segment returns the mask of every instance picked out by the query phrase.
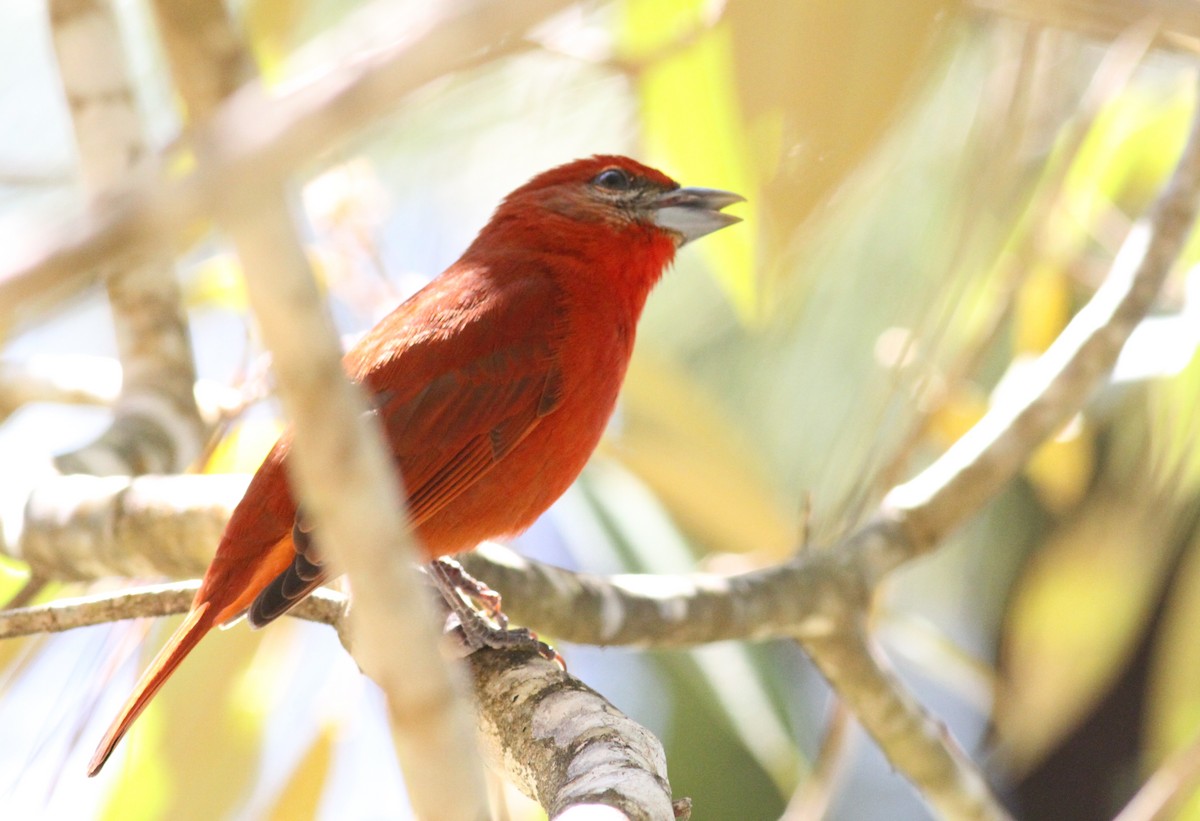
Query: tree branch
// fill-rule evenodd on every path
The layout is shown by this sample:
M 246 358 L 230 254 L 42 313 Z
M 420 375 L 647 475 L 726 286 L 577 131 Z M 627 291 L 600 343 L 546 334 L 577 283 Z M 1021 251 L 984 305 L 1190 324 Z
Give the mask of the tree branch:
M 482 650 L 469 656 L 484 750 L 493 764 L 509 774 L 521 790 L 538 801 L 552 818 L 560 818 L 569 810 L 598 805 L 615 808 L 631 819 L 674 819 L 665 754 L 654 735 L 622 714 L 604 698 L 554 664 L 531 654 Z
M 240 475 L 200 475 L 125 477 L 70 476 L 53 476 L 38 484 L 29 495 L 21 522 L 5 522 L 5 553 L 27 563 L 35 576 L 53 580 L 76 581 L 118 576 L 130 577 L 165 576 L 179 578 L 198 577 L 210 561 L 232 510 L 244 493 L 248 477 Z
M 984 417 L 935 462 L 910 481 L 893 489 L 883 501 L 882 515 L 900 519 L 909 537 L 899 551 L 877 554 L 869 563 L 873 574 L 878 579 L 903 562 L 932 549 L 944 535 L 975 514 L 1018 471 L 1038 444 L 1059 430 L 1109 374 L 1130 333 L 1147 314 L 1192 231 L 1200 201 L 1200 105 L 1195 112 L 1188 141 L 1168 183 L 1149 212 L 1132 228 L 1100 289 L 1047 350 L 1027 371 L 1023 388 L 1003 396 Z
M 613 707 L 608 701 L 557 666 L 532 654 L 486 650 L 470 655 L 468 667 L 473 680 L 480 742 L 496 769 L 506 773 L 521 790 L 544 806 L 552 818 L 565 818 L 569 810 L 598 806 L 615 808 L 631 819 L 673 819 L 672 805 L 664 752 L 655 736 Z M 0 639 L 61 631 L 133 618 L 162 617 L 186 613 L 200 584 L 194 580 L 61 600 L 40 606 L 0 611 Z M 341 593 L 319 588 L 288 615 L 333 626 L 345 640 L 344 623 L 350 600 Z M 410 630 L 393 639 L 398 645 L 408 641 Z
M 432 80 L 478 65 L 483 54 L 493 60 L 532 48 L 524 32 L 570 4 L 565 0 L 528 0 L 522 3 L 471 2 L 411 30 L 393 45 L 342 63 L 309 85 L 287 96 L 274 96 L 258 82 L 245 87 L 190 134 L 193 148 L 205 157 L 204 169 L 173 177 L 160 167 L 141 173 L 99 207 L 49 232 L 29 245 L 24 259 L 0 262 L 0 297 L 53 294 L 72 285 L 77 272 L 109 259 L 183 244 L 188 228 L 217 210 L 231 191 L 250 197 L 261 191 L 275 192 L 280 181 L 395 109 L 399 100 Z M 3 302 L 16 313 L 20 303 Z
M 994 796 L 979 769 L 941 722 L 929 714 L 894 672 L 869 635 L 865 625 L 866 612 L 847 608 L 834 621 L 834 627 L 823 636 L 806 635 L 799 641 L 837 693 L 884 752 L 890 762 L 911 781 L 942 818 L 1002 821 L 1011 818 Z
M 136 618 L 155 618 L 187 613 L 200 582 L 193 580 L 141 587 L 108 593 L 61 599 L 42 605 L 0 610 L 0 640 L 37 634 L 61 632 L 77 628 Z M 290 612 L 294 617 L 337 626 L 347 609 L 348 599 L 343 594 L 323 588 L 316 591 Z
M 230 230 L 244 268 L 248 295 L 266 347 L 271 351 L 281 399 L 293 426 L 288 472 L 301 503 L 314 522 L 317 542 L 336 574 L 344 570 L 354 591 L 355 606 L 351 614 L 354 654 L 362 669 L 382 687 L 389 703 L 394 742 L 417 818 L 478 819 L 486 816 L 487 799 L 482 767 L 475 752 L 466 705 L 459 696 L 461 684 L 438 655 L 432 608 L 407 568 L 420 556 L 398 501 L 404 498 L 379 428 L 360 390 L 350 384 L 342 368 L 340 342 L 292 225 L 279 200 L 235 196 L 218 219 Z
M 81 405 L 112 406 L 120 396 L 121 368 L 118 361 L 110 357 L 85 354 L 41 354 L 19 360 L 0 358 L 0 423 L 24 405 L 37 402 Z M 207 424 L 241 408 L 249 401 L 243 391 L 213 380 L 202 379 L 197 381 L 194 390 L 197 405 Z
M 196 377 L 180 290 L 168 255 L 160 253 L 97 261 L 99 274 L 109 294 L 123 379 L 110 427 L 93 442 L 56 460 L 63 473 L 93 473 L 102 475 L 174 472 L 185 470 L 200 452 L 206 432 L 192 392 Z M 52 31 L 64 90 L 70 108 L 85 189 L 94 207 L 103 205 L 105 197 L 146 161 L 147 150 L 113 10 L 108 0 L 51 0 L 49 6 Z

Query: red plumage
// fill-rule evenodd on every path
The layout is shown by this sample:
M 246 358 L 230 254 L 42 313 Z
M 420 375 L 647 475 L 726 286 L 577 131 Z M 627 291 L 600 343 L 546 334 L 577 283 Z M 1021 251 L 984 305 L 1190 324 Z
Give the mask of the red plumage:
M 509 195 L 460 260 L 378 323 L 343 359 L 348 374 L 368 390 L 408 493 L 408 511 L 418 542 L 430 558 L 470 549 L 485 540 L 514 534 L 527 528 L 575 479 L 600 438 L 612 410 L 632 351 L 636 325 L 647 295 L 684 242 L 737 221 L 719 210 L 741 197 L 707 189 L 682 189 L 668 177 L 625 157 L 597 156 L 546 171 Z M 118 741 L 186 655 L 207 632 L 271 597 L 264 624 L 319 585 L 325 576 L 296 575 L 297 554 L 292 538 L 297 512 L 285 475 L 290 436 L 286 432 L 264 461 L 231 518 L 189 614 L 138 683 L 90 761 L 89 775 L 98 772 Z

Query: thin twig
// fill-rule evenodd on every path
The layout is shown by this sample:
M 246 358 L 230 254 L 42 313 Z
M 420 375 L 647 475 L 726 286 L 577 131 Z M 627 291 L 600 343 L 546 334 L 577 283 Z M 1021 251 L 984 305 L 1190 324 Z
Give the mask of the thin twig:
M 3 609 L 7 610 L 25 607 L 44 590 L 49 582 L 46 578 L 32 574 L 17 592 L 3 605 Z
M 187 612 L 199 585 L 197 579 L 122 590 L 115 592 L 62 599 L 39 606 L 6 609 L 0 612 L 0 639 L 64 631 L 89 626 L 136 618 L 163 617 Z M 320 588 L 289 614 L 299 618 L 335 625 L 346 608 L 347 600 L 345 595 Z
M 779 821 L 818 821 L 826 817 L 830 803 L 849 757 L 851 736 L 852 716 L 844 703 L 835 696 L 831 709 L 825 732 L 812 773 L 795 791 Z
M 1114 821 L 1165 821 L 1176 808 L 1200 787 L 1200 736 L 1196 736 L 1186 747 L 1169 757 L 1154 773 L 1119 814 Z
M 554 664 L 531 654 L 487 650 L 470 655 L 468 666 L 474 682 L 482 744 L 495 763 L 529 796 L 542 802 L 554 818 L 571 810 L 598 804 L 621 811 L 629 818 L 664 820 L 674 818 L 662 747 L 653 735 L 615 709 L 608 701 Z M 0 611 L 0 639 L 56 632 L 130 619 L 178 615 L 188 611 L 200 582 L 192 580 L 65 599 L 41 606 Z M 294 617 L 342 628 L 349 606 L 349 597 L 322 587 L 288 614 Z M 409 632 L 393 638 L 397 644 L 409 641 Z

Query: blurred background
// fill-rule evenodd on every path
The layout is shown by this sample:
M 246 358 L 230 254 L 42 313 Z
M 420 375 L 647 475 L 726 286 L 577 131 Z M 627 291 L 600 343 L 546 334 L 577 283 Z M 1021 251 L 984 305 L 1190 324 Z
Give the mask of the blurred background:
M 441 79 L 396 104 L 394 114 L 294 179 L 307 242 L 340 328 L 351 339 L 457 257 L 504 194 L 543 169 L 591 153 L 627 153 L 689 184 L 742 192 L 745 223 L 685 249 L 648 304 L 622 402 L 606 439 L 579 483 L 515 547 L 546 562 L 597 572 L 741 571 L 783 560 L 807 538 L 816 550 L 863 520 L 889 487 L 913 475 L 965 431 L 1095 290 L 1127 232 L 1170 172 L 1190 119 L 1200 11 L 1193 2 L 962 0 L 622 0 L 565 4 L 520 53 Z M 1200 723 L 1200 289 L 1195 241 L 1106 387 L 986 510 L 933 555 L 898 574 L 881 596 L 873 623 L 901 677 L 958 738 L 1021 819 L 1109 819 L 1167 754 L 1193 739 Z M 0 803 L 11 818 L 236 819 L 398 819 L 408 817 L 379 696 L 326 628 L 289 620 L 259 634 L 238 627 L 203 642 L 98 779 L 83 778 L 91 747 L 174 619 L 0 643 Z M 573 672 L 663 739 L 675 795 L 693 798 L 696 819 L 928 819 L 930 811 L 840 708 L 796 646 L 774 641 L 659 654 L 558 644 Z M 16 247 L 34 227 L 81 206 L 71 131 L 42 3 L 0 3 L 0 247 Z M 283 89 L 401 34 L 429 9 L 417 2 L 242 0 L 231 5 L 269 83 Z M 199 238 L 178 261 L 200 377 L 253 393 L 262 382 L 261 349 L 247 315 L 235 258 L 219 235 Z M 0 453 L 4 473 L 92 440 L 107 424 L 107 409 L 37 403 L 4 409 Z M 136 0 L 115 1 L 141 113 L 158 147 L 179 133 L 178 111 L 148 8 Z M 99 290 L 4 342 L 3 361 L 22 362 L 47 354 L 114 354 L 113 330 Z M 279 406 L 268 398 L 229 421 L 199 470 L 252 472 L 280 429 Z M 24 567 L 6 559 L 0 599 L 20 589 Z M 512 819 L 540 818 L 540 810 L 505 791 Z M 58 584 L 41 601 L 85 592 Z

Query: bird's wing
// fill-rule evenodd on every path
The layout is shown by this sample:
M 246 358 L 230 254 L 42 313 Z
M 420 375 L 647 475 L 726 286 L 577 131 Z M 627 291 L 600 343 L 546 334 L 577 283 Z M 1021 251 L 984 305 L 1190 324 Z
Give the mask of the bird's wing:
M 559 292 L 550 278 L 526 277 L 500 288 L 457 290 L 453 301 L 440 300 L 420 312 L 422 334 L 404 334 L 409 343 L 399 350 L 379 346 L 378 340 L 366 340 L 346 357 L 351 361 L 358 352 L 370 364 L 360 378 L 374 398 L 375 411 L 383 425 L 392 454 L 402 472 L 412 522 L 417 525 L 435 513 L 502 460 L 547 415 L 557 408 L 563 396 L 558 354 L 565 327 Z M 371 336 L 387 339 L 386 321 Z
M 379 325 L 347 355 L 348 370 L 368 389 L 406 489 L 410 522 L 418 527 L 501 462 L 563 399 L 558 353 L 564 325 L 557 291 L 548 280 L 526 279 L 501 289 L 455 291 L 453 300 L 427 298 L 426 303 L 407 304 Z M 258 595 L 250 612 L 251 624 L 262 625 L 284 613 L 325 580 L 324 571 L 298 545 L 294 562 Z
M 407 487 L 409 515 L 415 526 L 429 518 L 496 465 L 547 415 L 557 408 L 561 400 L 561 375 L 555 360 L 543 342 L 532 342 L 503 348 L 431 379 L 415 397 L 400 397 L 383 392 L 376 409 Z

